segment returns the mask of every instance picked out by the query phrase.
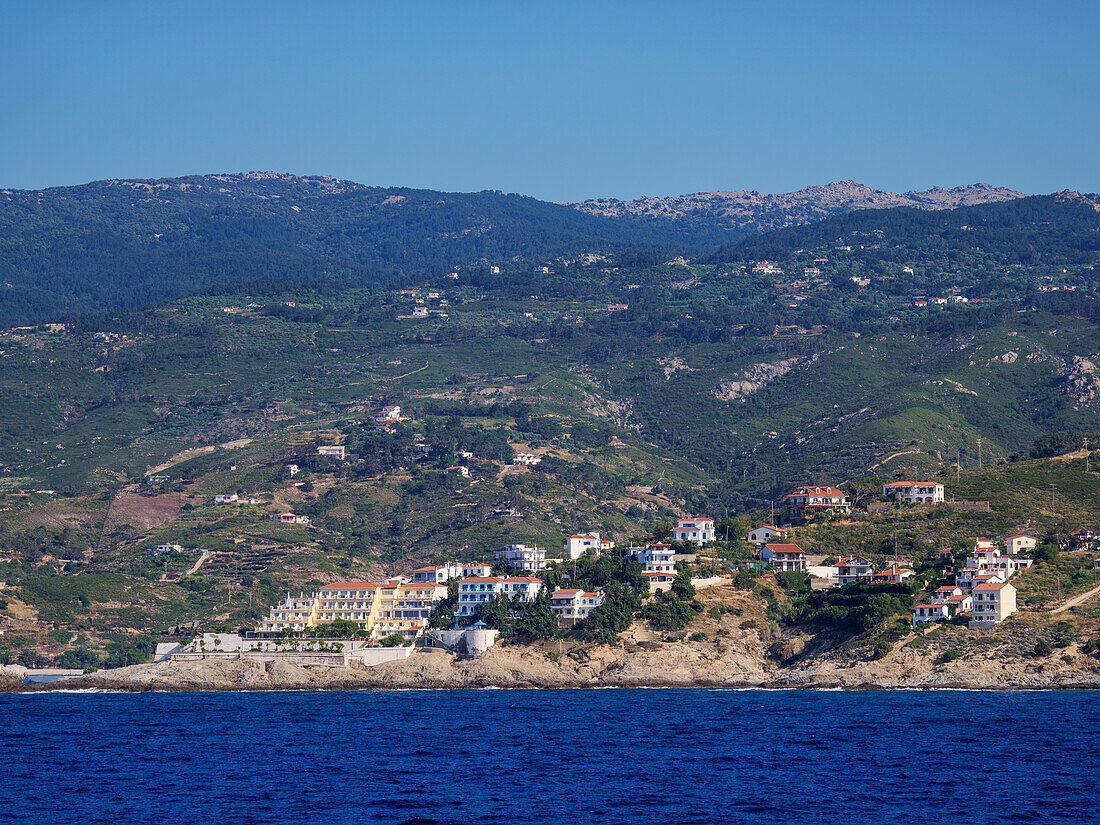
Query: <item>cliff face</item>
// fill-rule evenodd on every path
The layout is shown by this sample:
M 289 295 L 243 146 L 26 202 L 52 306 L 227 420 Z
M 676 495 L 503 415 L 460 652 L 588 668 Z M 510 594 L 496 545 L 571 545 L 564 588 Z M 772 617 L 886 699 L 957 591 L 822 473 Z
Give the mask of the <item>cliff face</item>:
M 790 667 L 781 667 L 769 659 L 763 645 L 722 647 L 712 642 L 650 643 L 628 650 L 603 646 L 580 648 L 559 655 L 551 649 L 513 645 L 494 648 L 478 658 L 459 659 L 447 652 L 427 650 L 418 652 L 407 660 L 370 668 L 303 667 L 280 662 L 213 661 L 143 665 L 92 674 L 43 686 L 36 689 L 179 690 L 368 689 L 557 688 L 604 687 L 917 688 L 1001 689 L 1100 688 L 1100 661 L 1067 649 L 1045 658 L 979 655 L 945 663 L 940 655 L 904 647 L 877 661 L 830 653 Z
M 645 197 L 630 201 L 607 199 L 588 200 L 572 206 L 591 215 L 706 224 L 718 229 L 764 231 L 823 219 L 839 213 L 860 209 L 878 209 L 904 206 L 925 209 L 946 209 L 1008 200 L 1024 196 L 1020 192 L 983 183 L 951 188 L 939 188 L 898 194 L 876 189 L 848 180 L 821 186 L 811 186 L 791 193 L 767 194 L 756 191 L 723 191 L 698 193 L 669 197 Z

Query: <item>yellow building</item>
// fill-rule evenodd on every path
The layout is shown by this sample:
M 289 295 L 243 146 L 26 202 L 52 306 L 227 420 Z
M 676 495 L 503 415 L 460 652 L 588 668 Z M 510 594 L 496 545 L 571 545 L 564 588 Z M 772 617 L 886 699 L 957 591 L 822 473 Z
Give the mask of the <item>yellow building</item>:
M 279 635 L 286 631 L 297 632 L 338 620 L 353 621 L 373 640 L 397 633 L 408 639 L 415 639 L 426 629 L 428 618 L 435 604 L 447 595 L 447 585 L 431 582 L 402 583 L 340 582 L 324 586 L 313 596 L 288 597 L 284 602 L 272 609 L 257 631 L 261 635 Z

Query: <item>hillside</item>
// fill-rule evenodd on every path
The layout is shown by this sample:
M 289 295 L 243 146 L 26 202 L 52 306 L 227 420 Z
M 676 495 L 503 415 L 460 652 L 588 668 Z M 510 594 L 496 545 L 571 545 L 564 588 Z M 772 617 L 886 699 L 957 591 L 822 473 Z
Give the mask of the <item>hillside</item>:
M 0 190 L 0 325 L 55 321 L 102 309 L 147 306 L 200 290 L 246 282 L 369 284 L 405 273 L 425 274 L 473 264 L 548 261 L 558 257 L 682 243 L 682 235 L 674 230 L 662 231 L 633 222 L 586 215 L 568 207 L 501 192 L 445 193 L 426 190 L 369 187 L 332 178 L 252 173 L 157 180 L 111 180 L 39 191 Z
M 378 188 L 329 177 L 250 172 L 156 180 L 110 180 L 38 191 L 0 190 L 0 326 L 64 320 L 99 310 L 150 306 L 195 292 L 247 283 L 335 283 L 347 286 L 383 282 L 402 275 L 424 276 L 458 267 L 554 263 L 635 250 L 667 259 L 672 253 L 701 254 L 753 232 L 821 218 L 852 208 L 909 204 L 932 208 L 1011 197 L 1018 193 L 981 186 L 895 196 L 847 182 L 779 196 L 763 196 L 758 193 L 723 193 L 719 196 L 685 196 L 687 201 L 643 208 L 600 201 L 573 207 L 500 192 L 450 193 L 402 188 Z

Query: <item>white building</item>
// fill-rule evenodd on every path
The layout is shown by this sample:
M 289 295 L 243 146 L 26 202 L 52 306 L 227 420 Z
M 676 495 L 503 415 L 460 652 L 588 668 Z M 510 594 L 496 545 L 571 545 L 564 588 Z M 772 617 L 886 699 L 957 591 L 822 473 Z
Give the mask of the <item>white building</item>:
M 765 544 L 771 541 L 782 538 L 784 531 L 772 525 L 765 525 L 751 529 L 748 534 L 747 539 L 750 543 L 758 545 Z
M 456 608 L 456 615 L 469 616 L 474 614 L 478 605 L 489 601 L 498 594 L 502 594 L 511 601 L 517 598 L 524 602 L 534 601 L 544 584 L 539 578 L 524 576 L 503 577 L 498 576 L 472 577 L 462 579 L 459 583 L 459 602 Z
M 545 548 L 516 544 L 494 551 L 494 555 L 497 559 L 505 562 L 514 569 L 526 572 L 537 572 L 545 569 L 548 565 Z
M 1016 611 L 1016 589 L 1010 584 L 1006 582 L 989 582 L 976 585 L 971 594 L 973 598 L 973 617 L 970 622 L 970 627 L 990 627 L 995 624 L 1003 621 Z
M 447 468 L 447 472 L 455 474 L 463 478 L 470 479 L 470 472 L 468 467 L 460 465 L 455 465 Z
M 296 464 L 285 464 L 289 477 L 293 478 L 295 476 L 300 473 L 300 467 Z
M 397 405 L 392 405 L 388 406 L 384 406 L 381 411 L 376 417 L 376 422 L 381 423 L 399 421 L 401 416 L 401 407 Z
M 588 592 L 577 589 L 558 589 L 550 597 L 551 610 L 561 625 L 571 626 L 584 619 L 604 601 L 604 595 L 603 591 Z
M 412 582 L 427 582 L 444 583 L 454 579 L 473 577 L 486 577 L 491 575 L 492 569 L 491 565 L 479 563 L 467 563 L 461 564 L 453 562 L 442 565 L 422 567 L 412 571 Z
M 271 520 L 284 524 L 303 525 L 310 525 L 310 517 L 302 515 L 297 515 L 290 512 L 271 515 Z
M 515 453 L 512 462 L 513 465 L 522 465 L 531 466 L 539 464 L 542 458 L 532 453 Z
M 857 555 L 840 559 L 837 563 L 838 573 L 838 582 L 840 586 L 863 580 L 869 580 L 873 573 L 873 567 L 871 561 L 861 556 Z
M 904 582 L 907 579 L 916 575 L 915 570 L 908 568 L 902 568 L 893 566 L 889 568 L 872 575 L 871 579 L 873 583 L 895 584 Z
M 183 551 L 183 547 L 178 544 L 165 543 L 156 546 L 155 551 L 156 554 L 164 554 Z
M 695 518 L 693 519 L 683 519 L 679 520 L 673 534 L 676 541 L 688 541 L 700 546 L 715 540 L 715 531 L 714 520 L 707 518 Z
M 949 606 L 945 603 L 933 604 L 929 603 L 927 604 L 918 604 L 913 608 L 913 612 L 911 626 L 915 628 L 918 624 L 942 620 L 947 620 L 949 617 Z
M 657 542 L 648 544 L 643 547 L 632 547 L 624 548 L 624 556 L 635 557 L 643 569 L 643 573 L 661 573 L 668 574 L 674 577 L 676 573 L 674 560 L 675 552 L 669 544 Z
M 221 494 L 215 496 L 215 504 L 228 504 L 237 503 L 239 500 L 238 494 L 235 493 L 231 494 Z
M 428 317 L 428 311 L 427 307 L 423 306 L 417 306 L 413 308 L 412 316 L 415 318 L 423 318 Z
M 570 560 L 577 560 L 586 553 L 590 552 L 598 557 L 602 548 L 602 543 L 598 531 L 586 534 L 573 535 L 566 538 L 563 544 L 563 556 Z
M 333 457 L 341 460 L 345 460 L 346 454 L 345 447 L 340 445 L 323 445 L 318 447 L 317 452 L 318 456 L 324 456 Z
M 929 481 L 921 482 L 900 481 L 890 483 L 883 486 L 883 496 L 901 502 L 919 504 L 931 504 L 943 502 L 945 498 L 945 488 L 943 484 Z

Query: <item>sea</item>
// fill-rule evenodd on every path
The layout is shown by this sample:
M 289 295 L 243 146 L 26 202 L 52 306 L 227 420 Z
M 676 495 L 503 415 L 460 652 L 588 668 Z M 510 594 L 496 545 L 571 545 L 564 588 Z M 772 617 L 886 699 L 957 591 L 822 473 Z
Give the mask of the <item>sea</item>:
M 446 823 L 830 823 L 1100 823 L 1100 692 L 822 691 L 609 689 L 423 691 L 122 693 L 64 692 L 0 695 L 0 823 L 231 823 L 432 825 Z

